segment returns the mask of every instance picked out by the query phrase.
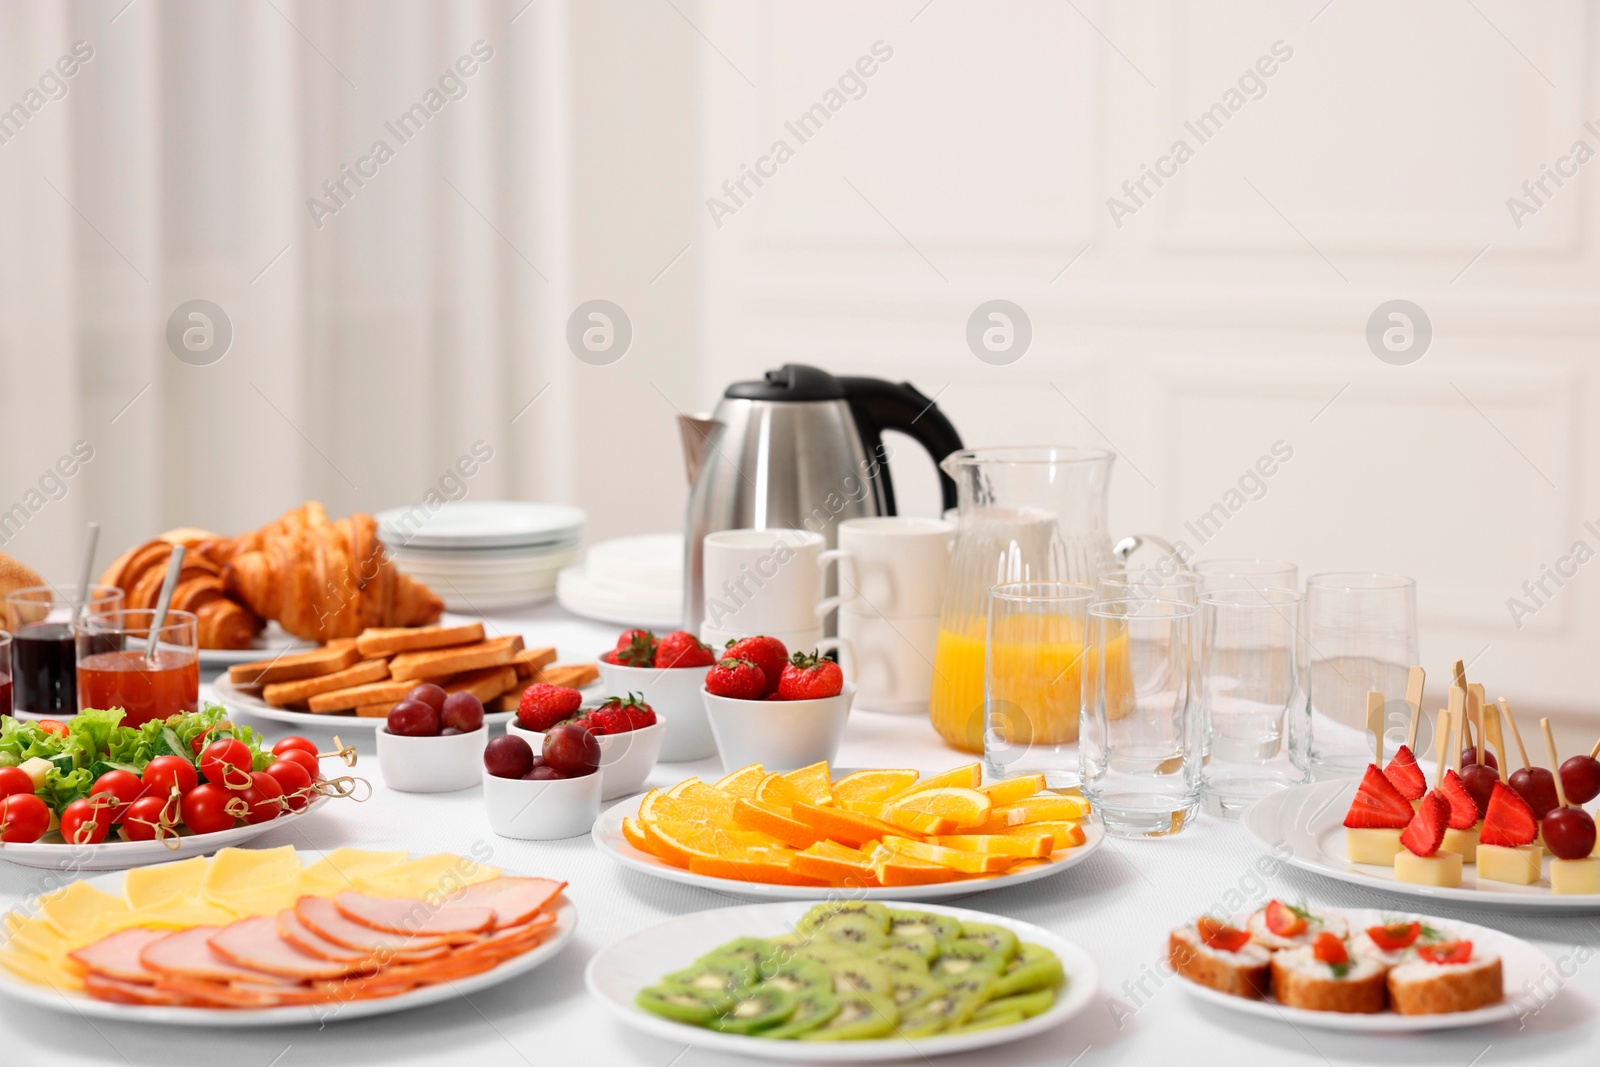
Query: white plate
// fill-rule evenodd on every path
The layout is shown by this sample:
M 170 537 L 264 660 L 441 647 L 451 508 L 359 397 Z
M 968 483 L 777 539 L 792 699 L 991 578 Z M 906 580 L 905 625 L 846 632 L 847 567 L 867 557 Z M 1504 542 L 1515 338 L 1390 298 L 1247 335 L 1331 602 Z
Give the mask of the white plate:
M 118 871 L 210 853 L 227 846 L 236 846 L 308 816 L 332 798 L 319 797 L 312 800 L 304 811 L 284 814 L 268 822 L 242 826 L 207 834 L 182 835 L 178 838 L 176 850 L 158 841 L 132 841 L 110 840 L 96 845 L 74 845 L 63 843 L 0 843 L 0 859 L 27 867 L 75 871 Z
M 1183 978 L 1183 985 L 1193 996 L 1243 1013 L 1304 1026 L 1336 1030 L 1376 1032 L 1416 1032 L 1486 1025 L 1508 1020 L 1540 1005 L 1528 997 L 1515 995 L 1519 990 L 1532 989 L 1555 965 L 1547 955 L 1519 938 L 1477 925 L 1423 916 L 1398 916 L 1393 911 L 1315 907 L 1318 912 L 1345 916 L 1353 931 L 1388 922 L 1419 919 L 1457 939 L 1471 940 L 1475 950 L 1482 948 L 1501 957 L 1504 1001 L 1472 1011 L 1425 1015 L 1401 1015 L 1391 1011 L 1377 1014 L 1346 1013 L 1285 1007 L 1275 999 L 1261 1000 L 1232 996 Z M 1234 921 L 1242 924 L 1249 915 L 1236 916 Z
M 728 908 L 681 916 L 633 934 L 599 951 L 584 971 L 587 989 L 625 1025 L 675 1043 L 725 1052 L 732 1056 L 807 1063 L 909 1060 L 997 1046 L 1050 1030 L 1082 1011 L 1094 997 L 1099 981 L 1098 967 L 1082 948 L 1043 928 L 989 913 L 932 905 L 916 905 L 919 909 L 963 920 L 1005 926 L 1025 942 L 1041 945 L 1059 956 L 1067 979 L 1050 1010 L 1012 1026 L 963 1034 L 832 1042 L 781 1041 L 729 1034 L 678 1023 L 648 1013 L 633 1004 L 636 993 L 716 947 L 740 936 L 769 937 L 788 932 L 809 907 L 802 903 L 772 903 Z
M 59 991 L 55 988 L 27 983 L 0 968 L 0 992 L 23 1002 L 56 1012 L 67 1010 L 77 1017 L 111 1019 L 119 1022 L 225 1028 L 317 1024 L 410 1010 L 465 995 L 503 982 L 537 968 L 556 955 L 573 935 L 577 924 L 576 908 L 564 898 L 556 911 L 557 919 L 551 936 L 534 949 L 480 974 L 435 984 L 403 994 L 335 1004 L 291 1006 L 261 1009 L 226 1009 L 124 1005 L 95 999 L 83 993 Z M 121 895 L 122 876 L 120 872 L 86 879 L 89 885 L 115 895 Z M 321 858 L 321 851 L 303 850 L 299 853 L 307 864 Z
M 1549 889 L 1547 856 L 1544 877 L 1534 886 L 1520 886 L 1498 882 L 1477 883 L 1475 865 L 1464 865 L 1460 888 L 1429 887 L 1396 881 L 1391 867 L 1355 864 L 1346 859 L 1342 824 L 1360 780 L 1350 779 L 1315 783 L 1273 793 L 1256 802 L 1243 814 L 1242 825 L 1263 845 L 1272 850 L 1280 841 L 1292 851 L 1286 862 L 1327 877 L 1369 886 L 1394 894 L 1424 900 L 1448 900 L 1496 910 L 1542 910 L 1572 912 L 1600 912 L 1600 895 L 1556 895 Z
M 580 617 L 622 626 L 642 625 L 657 630 L 669 630 L 679 627 L 682 621 L 682 596 L 680 588 L 664 591 L 658 588 L 643 586 L 624 589 L 595 580 L 587 570 L 587 564 L 580 564 L 560 571 L 556 588 L 557 599 L 564 609 Z
M 270 622 L 248 649 L 199 649 L 199 662 L 202 669 L 219 668 L 271 658 L 280 654 L 312 650 L 320 646 L 314 643 L 303 641 L 283 631 L 276 622 Z
M 792 886 L 744 882 L 701 875 L 668 864 L 628 844 L 621 830 L 622 818 L 635 816 L 644 793 L 620 801 L 601 813 L 590 835 L 601 851 L 625 866 L 668 881 L 700 887 L 734 897 L 787 901 L 817 901 L 837 898 L 843 890 L 824 886 Z M 858 899 L 921 901 L 969 896 L 1055 876 L 1087 860 L 1102 843 L 1103 833 L 1086 819 L 1081 824 L 1087 840 L 1053 863 L 982 878 L 920 886 L 855 888 L 848 893 Z
M 579 540 L 587 515 L 582 509 L 568 505 L 528 502 L 498 501 L 460 501 L 446 503 L 434 514 L 418 521 L 405 521 L 410 508 L 393 508 L 377 514 L 380 536 L 388 544 L 403 548 L 431 547 L 444 548 L 520 547 Z
M 319 714 L 271 706 L 257 696 L 242 692 L 225 673 L 212 682 L 213 699 L 222 702 L 230 713 L 244 714 L 269 720 L 303 726 L 316 726 L 333 729 L 361 728 L 374 730 L 387 720 L 383 717 L 362 717 L 351 714 Z M 514 716 L 515 712 L 485 712 L 485 725 L 503 724 Z

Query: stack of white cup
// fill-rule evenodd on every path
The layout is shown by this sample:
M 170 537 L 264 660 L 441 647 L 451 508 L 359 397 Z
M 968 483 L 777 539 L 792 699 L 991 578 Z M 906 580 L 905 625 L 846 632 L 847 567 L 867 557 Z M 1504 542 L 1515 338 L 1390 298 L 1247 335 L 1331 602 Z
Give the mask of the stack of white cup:
M 857 666 L 855 708 L 903 714 L 927 714 L 931 693 L 935 647 L 956 525 L 943 519 L 886 516 L 850 519 L 839 524 L 840 575 L 839 637 L 853 652 Z
M 844 555 L 840 550 L 827 550 L 825 538 L 805 529 L 727 530 L 705 536 L 703 544 L 704 574 L 704 619 L 699 636 L 719 654 L 728 641 L 761 635 L 779 638 L 790 652 L 839 649 L 844 642 L 823 638 L 823 619 L 838 607 L 841 598 L 825 596 L 826 568 Z M 852 674 L 848 648 L 844 649 L 846 676 Z

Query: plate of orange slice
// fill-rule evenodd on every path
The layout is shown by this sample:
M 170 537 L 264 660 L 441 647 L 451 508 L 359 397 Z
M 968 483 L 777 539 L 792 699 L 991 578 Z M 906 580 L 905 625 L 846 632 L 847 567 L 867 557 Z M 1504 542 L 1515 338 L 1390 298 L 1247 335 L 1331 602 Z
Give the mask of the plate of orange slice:
M 597 847 L 623 865 L 663 879 L 750 899 L 815 900 L 835 898 L 843 890 L 863 899 L 928 900 L 961 896 L 1054 876 L 1086 860 L 1101 845 L 1102 832 L 1089 821 L 1089 804 L 1080 796 L 1049 791 L 1042 776 L 1025 776 L 982 785 L 981 765 L 974 763 L 925 777 L 912 769 L 884 768 L 855 771 L 835 778 L 825 762 L 784 773 L 769 773 L 757 763 L 708 783 L 695 777 L 621 801 L 600 814 L 591 831 Z

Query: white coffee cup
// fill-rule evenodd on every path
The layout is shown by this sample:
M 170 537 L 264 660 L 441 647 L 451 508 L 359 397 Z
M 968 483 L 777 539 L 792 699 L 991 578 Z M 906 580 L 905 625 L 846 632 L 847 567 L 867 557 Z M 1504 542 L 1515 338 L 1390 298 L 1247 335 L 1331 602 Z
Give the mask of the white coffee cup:
M 704 537 L 704 629 L 743 635 L 801 632 L 820 626 L 820 621 L 838 606 L 839 598 L 825 596 L 827 566 L 842 557 L 840 550 L 828 550 L 822 535 L 799 529 L 739 530 L 715 532 Z
M 956 525 L 942 519 L 895 516 L 852 518 L 839 524 L 838 537 L 841 554 L 839 581 L 841 609 L 855 614 L 899 618 L 922 618 L 940 614 L 956 529 Z
M 939 615 L 894 619 L 879 616 L 858 614 L 842 610 L 839 617 L 840 640 L 850 645 L 857 668 L 855 678 L 857 689 L 855 705 L 862 710 L 900 714 L 927 714 L 931 697 L 934 655 L 939 623 Z

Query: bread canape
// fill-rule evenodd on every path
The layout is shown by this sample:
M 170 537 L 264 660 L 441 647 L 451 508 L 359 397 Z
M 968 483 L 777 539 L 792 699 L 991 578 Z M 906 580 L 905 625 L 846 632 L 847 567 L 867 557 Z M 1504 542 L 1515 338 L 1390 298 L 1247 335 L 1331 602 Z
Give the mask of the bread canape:
M 1199 984 L 1226 994 L 1249 998 L 1262 998 L 1270 991 L 1271 950 L 1253 941 L 1249 931 L 1230 926 L 1208 916 L 1202 916 L 1194 923 L 1172 930 L 1169 935 L 1169 962 L 1176 972 Z
M 1390 967 L 1379 958 L 1352 953 L 1344 939 L 1329 931 L 1323 931 L 1308 945 L 1274 952 L 1271 962 L 1272 983 L 1276 998 L 1282 1005 L 1306 1010 L 1369 1014 L 1382 1012 L 1386 1005 L 1385 979 Z
M 1322 932 L 1331 932 L 1341 938 L 1347 936 L 1348 928 L 1344 917 L 1313 911 L 1304 905 L 1292 906 L 1275 899 L 1250 916 L 1246 925 L 1254 942 L 1274 951 L 1308 945 Z
M 1407 1015 L 1436 1014 L 1476 1010 L 1503 1000 L 1503 979 L 1501 962 L 1497 955 L 1476 950 L 1470 940 L 1419 944 L 1413 957 L 1390 968 L 1387 975 L 1387 989 L 1391 1007 L 1397 1013 Z
M 1418 943 L 1442 940 L 1439 931 L 1416 920 L 1398 920 L 1369 927 L 1355 933 L 1350 942 L 1351 951 L 1358 955 L 1374 958 L 1391 967 L 1412 958 Z

